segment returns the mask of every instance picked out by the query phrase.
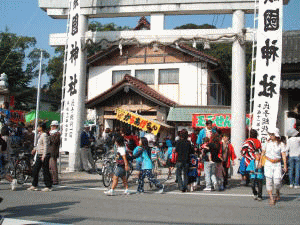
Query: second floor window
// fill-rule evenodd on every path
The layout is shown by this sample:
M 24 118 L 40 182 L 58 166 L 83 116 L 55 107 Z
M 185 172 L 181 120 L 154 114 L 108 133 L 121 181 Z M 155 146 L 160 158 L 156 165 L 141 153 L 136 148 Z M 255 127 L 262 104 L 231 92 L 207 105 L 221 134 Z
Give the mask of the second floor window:
M 159 72 L 159 84 L 179 84 L 179 69 L 160 69 Z
M 140 80 L 144 82 L 148 85 L 154 85 L 155 76 L 154 69 L 150 69 L 146 70 L 136 70 L 135 73 L 135 77 Z
M 112 85 L 113 85 L 119 82 L 123 79 L 126 74 L 131 75 L 131 70 L 120 70 L 118 71 L 112 71 Z
M 216 99 L 217 99 L 217 92 L 218 84 L 214 81 L 216 80 L 210 79 L 210 96 Z

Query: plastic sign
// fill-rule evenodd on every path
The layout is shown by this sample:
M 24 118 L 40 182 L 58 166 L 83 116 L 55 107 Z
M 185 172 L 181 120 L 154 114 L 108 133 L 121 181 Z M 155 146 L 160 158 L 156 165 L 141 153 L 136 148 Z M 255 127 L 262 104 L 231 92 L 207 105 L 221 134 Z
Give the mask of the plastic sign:
M 116 119 L 136 127 L 142 130 L 146 131 L 150 129 L 154 135 L 157 135 L 160 129 L 160 124 L 158 124 L 150 120 L 146 119 L 139 115 L 119 108 L 115 110 L 117 111 Z
M 193 114 L 192 123 L 192 127 L 195 128 L 204 128 L 206 125 L 206 121 L 209 120 L 210 120 L 214 123 L 212 124 L 218 128 L 231 128 L 231 114 Z M 246 115 L 246 123 L 249 128 L 250 122 L 250 114 Z

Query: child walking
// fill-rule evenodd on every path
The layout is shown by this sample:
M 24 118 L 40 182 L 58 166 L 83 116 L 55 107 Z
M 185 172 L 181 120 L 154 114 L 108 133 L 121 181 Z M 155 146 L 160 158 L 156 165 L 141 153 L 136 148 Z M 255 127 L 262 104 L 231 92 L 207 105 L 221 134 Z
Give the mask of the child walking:
M 261 166 L 261 153 L 258 151 L 256 151 L 255 154 L 255 159 L 250 161 L 250 163 L 247 168 L 247 169 L 245 170 L 250 172 L 250 181 L 253 193 L 253 196 L 254 200 L 258 200 L 261 201 L 262 199 L 262 191 L 264 176 L 263 168 Z

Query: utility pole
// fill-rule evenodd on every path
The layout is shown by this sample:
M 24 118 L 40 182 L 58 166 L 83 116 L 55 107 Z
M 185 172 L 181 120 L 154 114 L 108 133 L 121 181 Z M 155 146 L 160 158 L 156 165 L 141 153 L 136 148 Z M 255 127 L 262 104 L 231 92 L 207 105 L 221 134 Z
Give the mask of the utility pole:
M 43 52 L 44 51 L 40 50 L 41 51 L 40 62 L 39 71 L 38 84 L 37 97 L 36 110 L 35 127 L 35 133 L 34 142 L 34 146 L 36 146 L 37 142 L 38 131 L 37 130 L 39 114 L 40 102 L 40 93 L 41 83 L 42 67 Z

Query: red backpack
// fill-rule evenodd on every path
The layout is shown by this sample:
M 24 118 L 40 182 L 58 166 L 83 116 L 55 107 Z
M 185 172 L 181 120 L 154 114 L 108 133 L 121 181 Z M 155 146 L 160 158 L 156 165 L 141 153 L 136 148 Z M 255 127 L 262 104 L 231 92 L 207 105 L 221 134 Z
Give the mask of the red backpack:
M 175 164 L 177 162 L 178 158 L 178 153 L 177 153 L 175 148 L 173 148 L 172 152 L 172 156 L 170 162 L 171 160 L 171 163 Z

